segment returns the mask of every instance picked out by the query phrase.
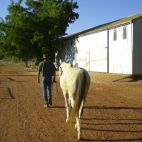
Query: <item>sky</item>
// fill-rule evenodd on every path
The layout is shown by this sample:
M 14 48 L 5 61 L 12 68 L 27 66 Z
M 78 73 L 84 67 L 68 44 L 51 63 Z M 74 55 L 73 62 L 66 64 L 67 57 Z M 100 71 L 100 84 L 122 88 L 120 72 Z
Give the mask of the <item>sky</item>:
M 142 0 L 73 0 L 73 1 L 78 3 L 79 8 L 73 11 L 79 13 L 79 17 L 74 23 L 70 24 L 69 25 L 66 32 L 68 35 L 88 29 L 92 28 L 96 26 L 117 20 L 123 18 L 136 14 L 141 13 L 142 11 Z M 7 8 L 8 6 L 11 2 L 11 0 L 3 0 L 0 5 L 0 18 L 1 16 L 4 20 L 5 18 L 5 17 L 8 13 Z M 24 7 L 25 0 L 23 0 L 23 5 Z M 17 2 L 19 0 L 14 0 L 14 2 Z

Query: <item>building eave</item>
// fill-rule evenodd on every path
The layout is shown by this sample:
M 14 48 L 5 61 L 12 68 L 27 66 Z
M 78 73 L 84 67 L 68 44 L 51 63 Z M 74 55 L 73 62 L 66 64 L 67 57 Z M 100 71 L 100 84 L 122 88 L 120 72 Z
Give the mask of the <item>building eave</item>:
M 107 23 L 94 27 L 89 29 L 85 30 L 72 34 L 65 36 L 64 39 L 66 39 L 66 40 L 71 38 L 75 38 L 77 37 L 86 35 L 97 32 L 104 30 L 105 30 L 117 27 L 118 26 L 127 24 L 133 22 L 133 20 L 137 19 L 138 18 L 142 17 L 142 13 L 140 13 L 130 16 L 117 20 Z

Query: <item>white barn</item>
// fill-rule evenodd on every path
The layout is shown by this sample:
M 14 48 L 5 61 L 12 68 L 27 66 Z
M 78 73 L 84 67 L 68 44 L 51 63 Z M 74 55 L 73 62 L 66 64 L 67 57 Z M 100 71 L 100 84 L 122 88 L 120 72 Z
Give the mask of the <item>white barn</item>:
M 142 74 L 142 13 L 141 13 L 134 15 L 121 19 L 95 27 L 64 37 L 62 45 L 59 46 L 59 50 L 57 54 L 56 55 L 56 61 L 58 65 L 61 58 L 64 61 L 69 62 L 74 66 L 78 66 L 84 68 L 88 71 L 101 72 L 111 73 L 128 74 L 133 74 L 137 75 Z

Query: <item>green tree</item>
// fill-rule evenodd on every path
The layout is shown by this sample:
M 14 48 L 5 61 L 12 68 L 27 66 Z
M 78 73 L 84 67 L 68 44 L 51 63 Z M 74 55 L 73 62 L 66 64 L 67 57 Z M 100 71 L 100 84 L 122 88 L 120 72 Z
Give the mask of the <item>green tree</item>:
M 5 54 L 4 55 L 12 57 L 17 58 L 26 62 L 27 60 L 35 57 L 38 58 L 43 52 L 47 52 L 50 56 L 54 55 L 55 51 L 57 51 L 57 46 L 60 41 L 62 37 L 66 35 L 66 30 L 69 25 L 69 23 L 73 23 L 79 16 L 79 14 L 74 12 L 75 11 L 73 10 L 78 8 L 77 2 L 73 2 L 73 0 L 26 0 L 26 7 L 21 6 L 22 0 L 20 0 L 16 3 L 15 4 L 12 0 L 11 4 L 8 6 L 9 15 L 6 16 L 5 21 L 1 20 L 0 23 L 0 51 Z

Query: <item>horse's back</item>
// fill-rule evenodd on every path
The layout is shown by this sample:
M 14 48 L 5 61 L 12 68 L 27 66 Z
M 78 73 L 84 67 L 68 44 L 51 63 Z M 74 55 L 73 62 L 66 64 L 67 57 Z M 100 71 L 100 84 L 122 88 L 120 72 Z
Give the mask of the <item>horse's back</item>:
M 76 67 L 72 68 L 73 67 L 69 68 L 66 68 L 66 70 L 64 70 L 62 75 L 60 79 L 61 87 L 64 91 L 71 90 L 69 91 L 74 90 L 76 89 L 74 87 L 77 85 L 79 76 L 81 75 L 79 74 L 84 74 L 86 79 L 86 84 L 87 86 L 90 85 L 90 77 L 88 73 L 85 69 Z
M 88 82 L 90 79 L 90 77 L 87 71 L 84 69 L 76 67 L 72 68 L 65 69 L 67 70 L 65 71 L 64 72 L 62 78 L 68 82 L 73 83 L 75 83 L 79 75 L 80 74 L 84 72 L 86 76 Z

